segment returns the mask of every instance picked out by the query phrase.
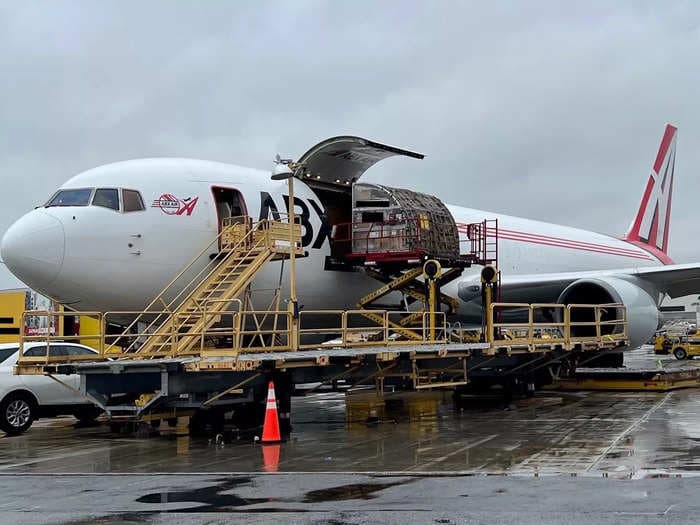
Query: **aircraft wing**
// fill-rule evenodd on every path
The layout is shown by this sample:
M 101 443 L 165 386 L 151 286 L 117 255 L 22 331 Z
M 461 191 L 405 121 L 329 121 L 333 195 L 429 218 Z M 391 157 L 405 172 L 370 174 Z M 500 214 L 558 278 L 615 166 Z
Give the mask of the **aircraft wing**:
M 361 177 L 365 171 L 378 162 L 386 158 L 397 155 L 420 159 L 425 158 L 422 154 L 382 144 L 356 136 L 338 136 L 324 140 L 307 151 L 297 162 L 304 166 L 294 174 L 310 185 L 318 185 L 335 187 L 350 191 L 351 185 Z
M 700 294 L 700 264 L 696 263 L 650 267 L 595 271 L 567 272 L 540 274 L 504 276 L 501 286 L 502 292 L 509 298 L 525 296 L 536 297 L 537 301 L 554 301 L 564 288 L 578 279 L 608 277 L 633 277 L 651 284 L 655 289 L 672 297 L 678 297 L 693 294 Z M 477 278 L 469 280 L 461 281 L 458 286 L 458 294 L 462 300 L 470 301 L 480 297 L 480 280 Z
M 700 293 L 700 264 L 694 263 L 689 264 L 677 264 L 658 267 L 642 268 L 636 269 L 634 275 L 643 280 L 654 284 L 656 288 L 674 298 L 687 295 Z

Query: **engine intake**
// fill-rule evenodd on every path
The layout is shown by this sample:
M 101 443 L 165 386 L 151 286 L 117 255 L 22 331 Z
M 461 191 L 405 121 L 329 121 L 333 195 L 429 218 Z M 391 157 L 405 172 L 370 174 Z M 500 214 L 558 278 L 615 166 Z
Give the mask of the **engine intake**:
M 620 303 L 625 305 L 627 311 L 628 329 L 630 345 L 633 349 L 649 340 L 659 326 L 659 313 L 656 302 L 640 285 L 625 279 L 613 277 L 602 277 L 593 279 L 581 279 L 571 283 L 560 295 L 556 303 L 572 305 L 577 304 L 599 304 Z M 571 322 L 577 322 L 594 321 L 594 312 L 590 309 L 581 309 L 571 308 Z M 595 335 L 595 326 L 573 326 L 572 331 L 572 336 L 586 336 Z M 603 309 L 601 319 L 603 321 L 619 318 L 618 312 L 614 308 Z M 614 325 L 602 326 L 602 334 L 610 333 L 615 329 Z

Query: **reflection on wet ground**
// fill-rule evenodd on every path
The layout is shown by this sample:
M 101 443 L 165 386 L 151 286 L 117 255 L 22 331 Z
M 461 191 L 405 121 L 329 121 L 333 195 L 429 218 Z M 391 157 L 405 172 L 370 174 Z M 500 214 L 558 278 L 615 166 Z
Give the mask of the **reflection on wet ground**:
M 543 393 L 533 402 L 524 402 L 508 411 L 496 406 L 456 411 L 450 402 L 441 402 L 435 414 L 422 416 L 418 421 L 390 420 L 371 427 L 363 424 L 346 425 L 344 395 L 336 393 L 323 393 L 293 400 L 293 432 L 289 441 L 272 450 L 262 448 L 250 439 L 238 440 L 229 436 L 219 445 L 216 440 L 191 438 L 182 453 L 183 443 L 167 437 L 140 439 L 110 433 L 106 424 L 88 428 L 75 428 L 72 417 L 40 421 L 24 436 L 0 438 L 0 473 L 21 473 L 254 472 L 274 470 L 282 472 L 326 471 L 331 472 L 421 472 L 425 471 L 528 474 L 569 473 L 605 473 L 625 478 L 650 470 L 700 472 L 700 390 L 690 389 L 665 393 L 621 392 Z

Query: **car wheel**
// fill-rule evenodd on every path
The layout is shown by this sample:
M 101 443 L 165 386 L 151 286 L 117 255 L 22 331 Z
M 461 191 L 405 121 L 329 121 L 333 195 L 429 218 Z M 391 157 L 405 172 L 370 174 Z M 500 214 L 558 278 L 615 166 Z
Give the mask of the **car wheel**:
M 685 349 L 681 347 L 678 347 L 674 349 L 673 353 L 677 360 L 682 360 L 686 359 L 687 355 L 687 353 Z
M 78 419 L 79 423 L 84 424 L 88 424 L 94 422 L 103 412 L 100 408 L 96 407 L 86 407 L 75 411 L 73 415 Z
M 18 393 L 7 395 L 0 405 L 0 429 L 10 435 L 18 435 L 27 431 L 31 426 L 36 416 L 36 405 L 34 400 L 27 394 Z

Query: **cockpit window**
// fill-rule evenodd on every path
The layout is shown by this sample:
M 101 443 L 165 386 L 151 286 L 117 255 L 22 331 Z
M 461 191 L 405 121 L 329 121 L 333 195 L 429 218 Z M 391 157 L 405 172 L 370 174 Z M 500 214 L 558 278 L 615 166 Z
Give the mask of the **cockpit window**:
M 139 192 L 135 190 L 131 190 L 123 189 L 122 191 L 123 207 L 123 211 L 126 212 L 141 211 L 145 210 L 143 200 Z
M 82 189 L 71 189 L 59 190 L 49 201 L 45 207 L 64 206 L 87 206 L 90 200 L 90 197 L 92 193 L 92 189 L 88 188 Z
M 99 188 L 95 192 L 92 202 L 92 206 L 99 206 L 108 208 L 114 210 L 119 211 L 119 195 L 117 189 L 112 189 Z

